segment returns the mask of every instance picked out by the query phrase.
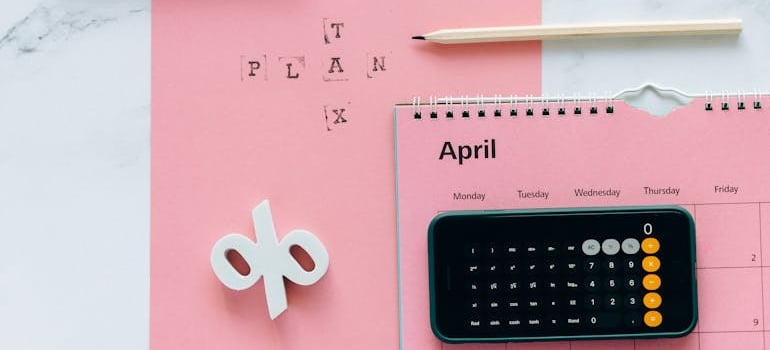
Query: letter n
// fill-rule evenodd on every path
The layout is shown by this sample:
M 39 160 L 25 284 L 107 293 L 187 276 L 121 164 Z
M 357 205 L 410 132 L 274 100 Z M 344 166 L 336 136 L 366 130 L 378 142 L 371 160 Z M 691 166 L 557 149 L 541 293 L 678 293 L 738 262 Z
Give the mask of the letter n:
M 384 73 L 386 70 L 386 55 L 367 53 L 367 65 L 368 65 L 366 73 L 367 78 L 374 78 L 379 75 Z

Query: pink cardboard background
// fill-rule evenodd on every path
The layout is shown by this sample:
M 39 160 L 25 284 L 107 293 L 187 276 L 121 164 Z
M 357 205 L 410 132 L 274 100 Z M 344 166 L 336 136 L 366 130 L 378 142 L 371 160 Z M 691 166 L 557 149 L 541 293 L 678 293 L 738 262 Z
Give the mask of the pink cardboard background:
M 274 1 L 155 0 L 152 11 L 152 167 L 150 348 L 155 349 L 276 349 L 397 348 L 398 337 L 392 104 L 411 101 L 412 96 L 509 93 L 540 93 L 540 43 L 527 43 L 441 47 L 411 40 L 411 36 L 446 27 L 533 24 L 540 22 L 540 1 L 485 1 L 471 6 L 461 1 Z M 268 317 L 262 280 L 245 292 L 234 292 L 220 284 L 208 263 L 213 242 L 230 231 L 254 237 L 249 211 L 263 199 L 269 199 L 279 238 L 295 227 L 310 230 L 324 242 L 331 257 L 327 276 L 313 286 L 301 287 L 287 282 L 289 309 L 273 322 Z M 372 71 L 372 57 L 385 57 L 385 70 Z M 345 123 L 333 124 L 333 110 L 344 108 Z M 338 57 L 345 72 L 328 73 L 334 57 Z M 248 60 L 262 62 L 254 76 L 248 76 Z M 330 23 L 344 23 L 339 39 Z M 288 73 L 286 63 L 293 63 L 293 71 Z

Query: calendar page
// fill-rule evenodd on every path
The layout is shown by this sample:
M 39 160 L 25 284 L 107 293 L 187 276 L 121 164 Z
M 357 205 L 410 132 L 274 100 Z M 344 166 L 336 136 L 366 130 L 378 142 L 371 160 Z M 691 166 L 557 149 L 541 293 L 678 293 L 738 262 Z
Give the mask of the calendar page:
M 770 115 L 761 99 L 728 98 L 723 100 L 698 99 L 664 117 L 654 117 L 617 101 L 588 112 L 591 103 L 583 105 L 587 113 L 575 114 L 569 105 L 565 114 L 540 112 L 566 107 L 561 105 L 521 106 L 517 104 L 402 106 L 395 107 L 396 131 L 400 328 L 401 349 L 677 349 L 770 349 L 770 156 Z M 679 205 L 690 213 L 695 221 L 698 309 L 698 324 L 693 332 L 682 338 L 482 344 L 443 344 L 431 332 L 429 304 L 427 235 L 429 222 L 440 212 L 460 210 L 642 206 L 647 205 Z M 520 110 L 515 117 L 510 109 Z

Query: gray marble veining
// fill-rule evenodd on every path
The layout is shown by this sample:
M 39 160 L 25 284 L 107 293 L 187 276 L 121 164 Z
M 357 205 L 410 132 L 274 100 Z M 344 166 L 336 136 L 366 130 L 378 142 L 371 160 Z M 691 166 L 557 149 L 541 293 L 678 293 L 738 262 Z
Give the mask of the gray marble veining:
M 0 53 L 4 50 L 10 50 L 20 54 L 34 53 L 46 44 L 69 40 L 85 31 L 95 30 L 109 23 L 150 11 L 148 7 L 125 6 L 134 4 L 121 3 L 91 4 L 97 6 L 85 6 L 75 3 L 60 2 L 56 4 L 40 4 L 26 16 L 10 27 L 0 39 Z

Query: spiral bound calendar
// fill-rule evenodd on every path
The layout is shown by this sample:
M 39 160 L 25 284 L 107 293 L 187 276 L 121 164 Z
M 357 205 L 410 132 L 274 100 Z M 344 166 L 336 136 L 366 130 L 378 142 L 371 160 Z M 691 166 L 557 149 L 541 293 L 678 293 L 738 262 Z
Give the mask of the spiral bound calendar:
M 686 105 L 658 118 L 613 98 L 571 98 L 507 97 L 479 98 L 455 97 L 418 99 L 394 108 L 397 188 L 400 349 L 407 349 L 703 349 L 723 349 L 733 345 L 743 349 L 770 349 L 770 110 L 770 98 L 766 95 L 697 95 Z M 695 219 L 696 235 L 698 323 L 694 331 L 685 337 L 661 339 L 479 344 L 444 344 L 431 333 L 429 303 L 427 233 L 431 219 L 441 212 L 461 210 L 643 206 L 651 205 L 679 205 Z

